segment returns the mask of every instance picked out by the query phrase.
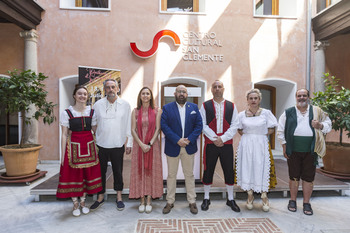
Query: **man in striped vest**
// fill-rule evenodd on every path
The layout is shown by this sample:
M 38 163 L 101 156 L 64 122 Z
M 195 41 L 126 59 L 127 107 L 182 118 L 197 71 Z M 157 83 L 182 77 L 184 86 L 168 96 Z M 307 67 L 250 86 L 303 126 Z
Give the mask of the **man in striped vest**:
M 203 131 L 205 139 L 205 144 L 203 156 L 204 169 L 203 178 L 204 189 L 205 193 L 203 202 L 200 208 L 204 211 L 209 210 L 210 201 L 209 194 L 217 161 L 219 157 L 224 174 L 225 182 L 227 188 L 228 198 L 226 203 L 234 212 L 240 212 L 240 209 L 233 199 L 234 170 L 233 147 L 233 140 L 232 139 L 236 132 L 238 127 L 238 111 L 233 103 L 223 98 L 224 89 L 224 85 L 221 81 L 217 80 L 212 84 L 211 91 L 213 95 L 213 99 L 204 102 L 200 111 L 203 123 Z

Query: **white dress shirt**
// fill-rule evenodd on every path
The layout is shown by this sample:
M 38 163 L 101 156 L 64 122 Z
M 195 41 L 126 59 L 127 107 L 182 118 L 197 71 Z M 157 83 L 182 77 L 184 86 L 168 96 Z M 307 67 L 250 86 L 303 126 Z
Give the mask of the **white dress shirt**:
M 93 107 L 94 108 L 97 119 L 96 144 L 104 148 L 119 148 L 123 146 L 127 142 L 126 147 L 132 147 L 133 140 L 131 133 L 131 109 L 129 103 L 118 97 L 114 103 L 110 103 L 107 98 L 103 98 L 95 103 Z
M 224 113 L 225 100 L 219 103 L 213 100 L 215 109 L 216 116 L 217 132 L 214 132 L 208 125 L 206 121 L 206 114 L 204 106 L 204 102 L 200 110 L 201 118 L 202 116 L 203 128 L 203 132 L 211 141 L 215 141 L 216 140 L 217 134 L 223 133 L 223 129 Z M 239 125 L 238 114 L 236 107 L 234 107 L 233 113 L 230 125 L 230 128 L 220 137 L 224 144 L 226 141 L 231 140 L 236 133 Z
M 297 117 L 297 126 L 294 132 L 294 136 L 313 136 L 312 130 L 309 123 L 309 109 L 310 107 L 309 104 L 306 113 L 304 114 L 301 113 L 296 106 L 295 106 Z M 278 124 L 277 135 L 278 139 L 282 145 L 286 143 L 284 133 L 286 120 L 285 110 L 281 116 L 280 116 Z M 329 133 L 331 130 L 331 121 L 327 115 L 325 122 L 319 122 L 323 125 L 323 129 L 320 131 L 324 134 Z
M 181 108 L 181 104 L 180 106 L 176 101 L 176 103 L 178 107 L 181 123 L 182 129 L 182 138 L 184 138 L 185 125 L 186 111 L 186 105 L 187 101 Z

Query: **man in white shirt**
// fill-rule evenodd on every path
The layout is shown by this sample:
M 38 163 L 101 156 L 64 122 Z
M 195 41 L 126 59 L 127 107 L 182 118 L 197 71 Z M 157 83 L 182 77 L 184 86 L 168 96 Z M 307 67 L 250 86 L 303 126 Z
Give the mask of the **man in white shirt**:
M 205 139 L 205 144 L 203 156 L 204 170 L 203 176 L 204 192 L 204 199 L 201 208 L 204 212 L 209 209 L 210 201 L 209 194 L 217 161 L 219 157 L 224 174 L 225 182 L 227 189 L 228 197 L 226 205 L 230 206 L 233 211 L 240 212 L 240 208 L 235 202 L 233 196 L 234 174 L 233 145 L 233 137 L 237 131 L 239 122 L 238 119 L 238 112 L 233 103 L 223 98 L 224 89 L 224 85 L 221 81 L 217 80 L 212 84 L 211 91 L 213 95 L 213 99 L 204 102 L 200 111 L 203 123 L 203 131 Z
M 331 131 L 332 124 L 327 114 L 318 107 L 309 104 L 309 91 L 305 89 L 299 89 L 296 93 L 296 106 L 289 108 L 283 113 L 279 119 L 279 124 L 277 132 L 278 138 L 282 145 L 284 157 L 287 159 L 289 174 L 289 185 L 291 198 L 288 205 L 288 210 L 292 212 L 297 212 L 297 206 L 296 201 L 299 184 L 299 180 L 302 179 L 303 201 L 303 212 L 307 215 L 312 215 L 313 211 L 310 204 L 310 199 L 313 189 L 313 183 L 315 175 L 318 156 L 318 152 L 317 148 L 325 147 L 324 140 L 319 140 L 323 135 Z
M 97 201 L 89 208 L 94 210 L 103 204 L 106 185 L 106 175 L 108 160 L 110 160 L 112 164 L 114 183 L 114 188 L 117 192 L 117 199 L 116 201 L 118 210 L 123 210 L 125 206 L 122 200 L 123 180 L 122 174 L 123 168 L 123 157 L 125 151 L 128 155 L 131 151 L 133 141 L 131 134 L 131 109 L 129 103 L 121 99 L 117 94 L 119 91 L 119 87 L 115 79 L 107 79 L 104 83 L 104 89 L 107 96 L 96 102 L 93 106 L 97 119 L 96 143 L 99 149 L 99 157 L 101 169 L 101 175 L 103 188 L 101 192 L 99 193 Z M 126 150 L 124 145 L 126 142 Z

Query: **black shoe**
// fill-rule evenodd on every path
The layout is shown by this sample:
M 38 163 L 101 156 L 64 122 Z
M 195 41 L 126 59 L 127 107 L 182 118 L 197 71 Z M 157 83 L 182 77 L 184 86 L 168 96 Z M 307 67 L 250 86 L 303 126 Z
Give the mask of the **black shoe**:
M 95 210 L 99 208 L 99 207 L 103 205 L 104 201 L 104 198 L 101 202 L 97 201 L 96 201 L 90 206 L 90 210 L 94 211 Z
M 204 199 L 202 204 L 201 205 L 201 210 L 203 211 L 207 211 L 209 209 L 210 201 L 209 199 Z
M 232 210 L 236 212 L 240 212 L 240 208 L 239 207 L 234 200 L 227 200 L 226 205 L 231 207 Z

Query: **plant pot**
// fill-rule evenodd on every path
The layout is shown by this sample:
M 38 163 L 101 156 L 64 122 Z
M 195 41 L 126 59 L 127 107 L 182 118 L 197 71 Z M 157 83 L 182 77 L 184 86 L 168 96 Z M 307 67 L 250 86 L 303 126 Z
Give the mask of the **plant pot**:
M 39 150 L 44 146 L 40 145 L 35 145 L 34 147 L 24 148 L 15 148 L 17 149 L 10 148 L 6 148 L 9 146 L 4 146 L 0 147 L 0 151 L 2 152 L 4 160 L 6 171 L 6 175 L 15 177 L 16 176 L 22 176 L 34 173 L 36 170 L 37 162 L 38 160 Z
M 341 147 L 339 143 L 326 142 L 326 154 L 323 158 L 324 170 L 327 171 L 331 172 L 335 174 L 347 176 L 350 176 L 350 144 L 343 143 L 343 147 L 342 145 Z

